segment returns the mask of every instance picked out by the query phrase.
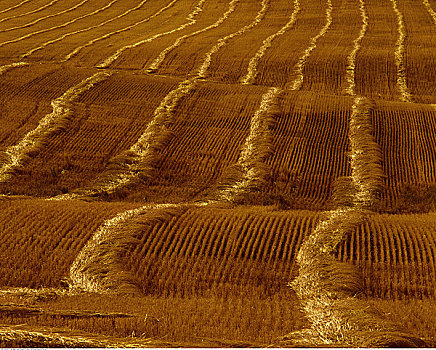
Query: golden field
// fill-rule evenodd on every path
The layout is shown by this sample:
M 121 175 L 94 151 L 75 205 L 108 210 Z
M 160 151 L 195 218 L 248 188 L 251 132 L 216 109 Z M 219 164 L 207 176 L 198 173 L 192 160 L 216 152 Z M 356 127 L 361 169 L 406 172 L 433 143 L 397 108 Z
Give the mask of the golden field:
M 0 3 L 0 345 L 4 347 L 295 347 L 338 347 L 435 346 L 436 248 L 436 94 L 434 83 L 436 76 L 436 0 L 12 0 Z

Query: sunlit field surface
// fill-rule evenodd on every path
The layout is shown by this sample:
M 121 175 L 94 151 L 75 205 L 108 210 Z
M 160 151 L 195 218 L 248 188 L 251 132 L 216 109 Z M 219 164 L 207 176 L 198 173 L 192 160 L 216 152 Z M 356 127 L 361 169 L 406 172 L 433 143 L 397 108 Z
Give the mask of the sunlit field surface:
M 0 346 L 7 347 L 383 347 L 436 347 L 436 84 L 436 0 L 0 0 Z

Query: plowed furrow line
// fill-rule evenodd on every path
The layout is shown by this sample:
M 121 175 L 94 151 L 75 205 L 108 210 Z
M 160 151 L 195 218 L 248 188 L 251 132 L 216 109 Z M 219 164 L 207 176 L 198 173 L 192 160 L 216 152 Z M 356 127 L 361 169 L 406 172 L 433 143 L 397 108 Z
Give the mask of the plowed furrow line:
M 397 5 L 397 0 L 391 0 L 392 5 L 394 10 L 397 17 L 397 21 L 398 25 L 397 29 L 398 33 L 398 38 L 396 44 L 395 57 L 395 61 L 397 68 L 397 87 L 401 95 L 401 101 L 406 102 L 412 102 L 412 96 L 407 86 L 406 69 L 404 63 L 404 52 L 405 50 L 404 45 L 406 38 L 406 30 L 402 13 L 399 9 Z
M 51 1 L 45 5 L 42 6 L 34 10 L 23 13 L 18 15 L 7 17 L 0 19 L 0 23 L 12 19 L 14 19 L 36 13 L 45 9 L 51 6 L 59 1 L 60 0 L 53 0 Z
M 107 58 L 101 63 L 96 65 L 97 68 L 106 68 L 110 66 L 123 52 L 129 49 L 134 48 L 148 42 L 150 42 L 160 37 L 171 34 L 178 31 L 183 29 L 185 24 L 172 30 L 156 34 L 151 37 L 129 45 L 126 45 L 117 50 L 113 55 Z M 106 34 L 100 38 L 94 39 L 82 46 L 78 48 L 81 49 L 94 43 L 99 40 L 105 39 L 110 36 L 116 34 L 129 30 L 143 23 L 147 22 L 173 6 L 177 0 L 173 0 L 166 6 L 157 11 L 156 13 L 149 17 L 134 24 L 110 33 Z M 76 48 L 74 51 L 66 56 L 66 59 L 78 53 Z M 199 11 L 197 5 L 193 12 Z M 200 4 L 202 1 L 200 0 Z
M 332 17 L 332 13 L 333 9 L 331 0 L 327 0 L 326 19 L 326 24 L 322 27 L 320 31 L 316 36 L 311 38 L 309 46 L 304 52 L 302 56 L 300 57 L 296 66 L 295 72 L 297 76 L 292 83 L 289 84 L 289 90 L 299 90 L 303 84 L 304 78 L 303 71 L 306 64 L 307 60 L 311 54 L 312 51 L 316 48 L 316 44 L 318 40 L 326 34 L 330 27 L 333 21 Z
M 348 84 L 345 90 L 346 93 L 353 96 L 355 95 L 355 71 L 356 57 L 361 47 L 361 43 L 366 33 L 368 26 L 368 17 L 366 11 L 364 0 L 360 0 L 360 7 L 359 7 L 361 15 L 362 21 L 362 26 L 359 35 L 353 42 L 354 48 L 350 54 L 347 58 L 348 64 L 346 74 L 346 80 Z
M 84 4 L 90 0 L 83 0 L 78 4 L 74 5 L 74 6 L 60 12 L 42 17 L 35 20 L 31 22 L 24 24 L 20 26 L 17 26 L 0 30 L 0 33 L 24 28 L 29 27 L 33 25 L 49 18 L 55 17 L 69 12 L 73 11 Z
M 141 3 L 117 16 L 109 19 L 93 26 L 70 32 L 63 35 L 55 39 L 48 41 L 44 43 L 39 46 L 32 49 L 20 56 L 21 59 L 27 57 L 37 51 L 42 49 L 51 44 L 55 43 L 64 39 L 67 37 L 81 33 L 101 27 L 107 24 L 126 16 L 133 11 L 140 9 L 148 0 L 142 0 Z M 77 53 L 81 49 L 77 48 L 73 50 L 73 52 L 66 56 L 62 61 L 63 62 L 67 61 Z M 79 48 L 85 47 L 84 45 Z
M 248 68 L 247 73 L 241 80 L 241 84 L 253 84 L 256 78 L 257 74 L 257 68 L 259 61 L 264 55 L 267 49 L 271 46 L 273 41 L 279 36 L 284 34 L 293 27 L 297 19 L 297 16 L 300 10 L 300 4 L 299 0 L 294 0 L 294 7 L 293 11 L 289 20 L 280 30 L 266 38 L 263 42 L 262 45 L 253 57 L 250 59 Z
M 73 102 L 84 92 L 88 90 L 94 85 L 107 79 L 112 74 L 104 72 L 99 72 L 81 82 L 68 90 L 61 96 L 51 102 L 53 112 L 41 119 L 37 127 L 28 133 L 15 145 L 9 147 L 1 154 L 0 182 L 6 182 L 14 175 L 17 170 L 23 166 L 26 162 L 43 148 L 48 138 L 52 135 L 67 127 L 69 122 L 72 117 L 71 107 Z
M 202 63 L 193 77 L 183 81 L 163 99 L 160 105 L 154 112 L 154 116 L 144 132 L 135 144 L 131 146 L 129 150 L 118 156 L 112 159 L 110 167 L 96 180 L 96 184 L 88 188 L 77 190 L 75 194 L 71 194 L 59 197 L 59 199 L 64 199 L 84 196 L 87 197 L 94 197 L 104 193 L 111 194 L 116 192 L 120 188 L 130 184 L 139 179 L 149 176 L 158 153 L 164 148 L 169 139 L 171 132 L 168 126 L 173 122 L 175 110 L 181 99 L 188 95 L 197 85 L 198 81 L 205 78 L 213 55 L 231 39 L 242 34 L 257 25 L 264 17 L 268 2 L 268 0 L 263 0 L 262 6 L 253 22 L 243 27 L 239 30 L 220 39 L 209 51 L 206 55 Z M 230 0 L 228 10 L 223 14 L 222 18 L 226 19 L 234 10 L 239 0 Z
M 59 25 L 45 29 L 33 32 L 20 37 L 15 39 L 10 40 L 0 43 L 0 47 L 13 43 L 27 39 L 30 37 L 57 29 L 65 27 L 78 21 L 83 19 L 94 15 L 99 13 L 112 6 L 115 2 L 120 1 L 118 0 L 112 0 L 109 4 L 92 12 L 76 18 Z M 89 0 L 86 0 L 83 2 L 87 1 Z
M 17 8 L 25 4 L 26 3 L 30 2 L 32 0 L 24 0 L 22 1 L 16 5 L 13 6 L 5 9 L 1 11 L 0 10 L 0 14 L 8 12 Z

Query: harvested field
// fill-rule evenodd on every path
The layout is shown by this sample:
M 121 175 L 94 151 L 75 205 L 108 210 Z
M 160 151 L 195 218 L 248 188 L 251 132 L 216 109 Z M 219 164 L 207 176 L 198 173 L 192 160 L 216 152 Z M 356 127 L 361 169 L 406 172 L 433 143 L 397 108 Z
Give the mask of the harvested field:
M 13 0 L 0 4 L 0 346 L 148 347 L 333 346 L 344 347 L 435 346 L 433 307 L 436 296 L 436 201 L 435 72 L 436 2 L 432 0 L 222 0 Z

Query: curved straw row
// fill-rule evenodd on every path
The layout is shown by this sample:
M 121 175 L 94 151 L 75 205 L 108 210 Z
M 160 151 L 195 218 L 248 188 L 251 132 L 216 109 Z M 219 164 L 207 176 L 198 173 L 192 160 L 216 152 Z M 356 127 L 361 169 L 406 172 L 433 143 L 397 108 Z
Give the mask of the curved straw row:
M 64 199 L 82 197 L 97 196 L 103 193 L 108 194 L 113 194 L 119 189 L 124 186 L 130 185 L 141 178 L 148 177 L 153 169 L 153 164 L 159 151 L 163 149 L 170 137 L 171 133 L 169 129 L 169 125 L 172 121 L 174 117 L 174 110 L 182 98 L 189 94 L 196 85 L 199 80 L 205 78 L 206 73 L 209 68 L 212 56 L 232 38 L 243 33 L 252 28 L 260 22 L 265 14 L 269 0 L 263 0 L 262 6 L 253 22 L 237 31 L 222 38 L 209 50 L 204 59 L 195 76 L 180 83 L 177 88 L 168 93 L 154 112 L 154 116 L 143 133 L 135 144 L 130 147 L 130 149 L 112 159 L 108 168 L 91 187 L 77 190 L 76 193 L 61 196 L 57 199 Z M 236 5 L 239 0 L 232 0 L 229 4 L 229 8 L 216 23 L 222 23 L 235 9 Z
M 297 16 L 300 10 L 300 4 L 299 0 L 294 0 L 294 7 L 293 11 L 289 20 L 280 30 L 266 38 L 263 42 L 262 45 L 253 57 L 250 59 L 246 75 L 241 79 L 241 84 L 253 84 L 257 75 L 257 68 L 259 61 L 264 55 L 267 49 L 271 46 L 273 41 L 279 36 L 284 34 L 293 27 L 297 19 Z
M 304 79 L 303 70 L 306 64 L 306 62 L 310 55 L 312 51 L 316 48 L 316 44 L 318 40 L 326 34 L 330 27 L 332 23 L 332 13 L 333 9 L 331 0 L 327 0 L 326 18 L 326 22 L 317 35 L 311 38 L 309 47 L 305 50 L 303 54 L 300 58 L 296 66 L 296 72 L 297 76 L 294 81 L 290 84 L 289 89 L 292 90 L 299 90 L 303 83 Z
M 9 8 L 3 9 L 5 10 L 0 11 L 0 14 L 7 12 L 8 12 L 17 8 L 21 6 L 26 3 L 30 2 L 32 0 L 24 0 L 20 2 L 20 3 Z
M 220 184 L 219 199 L 234 202 L 238 197 L 243 196 L 252 191 L 259 188 L 266 182 L 269 170 L 266 164 L 266 160 L 273 151 L 273 143 L 270 128 L 280 111 L 280 105 L 279 100 L 280 96 L 283 92 L 281 88 L 272 87 L 263 95 L 259 109 L 255 113 L 251 120 L 250 131 L 246 139 L 242 149 L 232 177 L 225 180 Z
M 348 64 L 346 70 L 346 80 L 348 84 L 345 90 L 345 93 L 355 97 L 355 70 L 356 58 L 357 54 L 361 47 L 361 42 L 365 35 L 367 31 L 368 24 L 369 24 L 365 6 L 364 0 L 360 0 L 360 5 L 359 9 L 361 14 L 362 22 L 362 26 L 358 36 L 353 42 L 354 48 L 350 54 L 347 58 Z
M 40 7 L 34 10 L 30 11 L 20 14 L 12 16 L 7 17 L 0 19 L 0 23 L 10 19 L 13 19 L 29 15 L 30 14 L 36 13 L 43 10 L 48 7 L 52 6 L 54 4 L 60 0 L 53 0 L 47 4 Z
M 104 72 L 100 72 L 82 81 L 77 85 L 69 89 L 61 96 L 52 101 L 51 104 L 53 109 L 52 113 L 48 114 L 40 120 L 38 126 L 34 129 L 26 134 L 17 144 L 9 147 L 1 154 L 0 169 L 0 182 L 8 181 L 20 168 L 29 161 L 31 157 L 40 152 L 50 136 L 66 128 L 71 118 L 71 108 L 72 102 L 80 96 L 84 92 L 96 84 L 107 79 L 112 74 Z
M 404 22 L 403 15 L 399 9 L 397 4 L 397 0 L 391 0 L 392 5 L 397 17 L 397 21 L 398 25 L 397 29 L 398 31 L 398 38 L 396 44 L 395 58 L 395 62 L 397 67 L 397 86 L 399 91 L 401 95 L 401 100 L 404 102 L 412 102 L 412 96 L 407 86 L 406 70 L 404 64 L 404 44 L 406 37 L 406 31 Z
M 62 11 L 61 12 L 45 16 L 37 19 L 33 21 L 22 25 L 0 30 L 0 32 L 6 32 L 18 29 L 29 27 L 46 19 L 54 17 L 73 11 L 84 4 L 90 0 L 83 0 L 78 4 L 74 5 L 74 6 Z M 3 43 L 0 44 L 1 46 L 6 43 L 10 43 L 8 42 L 10 41 Z
M 85 28 L 67 33 L 59 37 L 49 41 L 45 42 L 39 46 L 32 49 L 20 56 L 20 59 L 27 57 L 37 51 L 40 50 L 49 45 L 65 39 L 66 37 L 81 33 L 97 28 L 101 27 L 107 24 L 123 17 L 127 15 L 131 12 L 135 10 L 139 9 L 149 0 L 142 0 L 141 3 L 134 7 L 113 18 L 111 18 L 96 25 Z M 73 55 L 67 57 L 69 58 L 65 58 L 61 61 L 64 62 L 71 58 Z M 78 48 L 72 51 L 75 52 Z
M 363 300 L 358 297 L 363 291 L 363 278 L 355 266 L 337 261 L 334 255 L 337 245 L 347 236 L 359 227 L 377 206 L 377 194 L 383 186 L 383 170 L 381 164 L 381 151 L 373 136 L 370 113 L 371 105 L 365 97 L 355 97 L 350 123 L 349 139 L 351 147 L 352 185 L 349 189 L 352 199 L 351 206 L 344 205 L 326 213 L 326 219 L 321 221 L 304 242 L 297 256 L 297 261 L 300 267 L 298 276 L 291 284 L 301 301 L 304 310 L 312 325 L 310 330 L 292 335 L 287 339 L 297 339 L 304 342 L 317 345 L 338 344 L 354 347 L 402 346 L 422 346 L 425 342 L 405 332 L 400 326 L 388 321 L 381 316 Z
M 431 16 L 433 20 L 435 23 L 436 25 L 436 13 L 433 9 L 431 5 L 428 0 L 423 0 L 423 3 L 426 8 L 428 12 Z
M 126 45 L 117 50 L 113 55 L 107 58 L 101 63 L 96 65 L 97 68 L 107 68 L 126 50 L 134 48 L 145 43 L 150 42 L 158 38 L 181 30 L 187 26 L 192 24 L 188 22 L 172 30 L 163 33 L 159 33 L 149 38 L 140 41 L 133 44 Z M 97 39 L 95 39 L 84 45 L 88 47 L 88 44 L 93 44 L 95 41 L 104 39 L 112 35 L 120 33 L 131 29 L 139 25 L 148 21 L 162 13 L 164 11 L 170 8 L 175 4 L 177 0 L 173 0 L 166 6 L 161 9 L 151 16 L 134 24 L 113 32 L 107 34 Z M 194 12 L 198 11 L 198 6 L 195 7 Z M 69 54 L 67 57 L 71 55 Z
M 166 10 L 172 7 L 177 0 L 173 0 L 167 5 L 158 10 L 156 13 L 140 21 L 139 21 L 132 25 L 127 26 L 118 30 L 105 34 L 97 38 L 93 39 L 82 45 L 77 47 L 72 51 L 66 55 L 62 61 L 64 62 L 67 61 L 79 53 L 82 49 L 91 45 L 98 41 L 103 40 L 113 35 L 118 34 L 122 32 L 127 31 L 139 25 L 147 22 L 153 18 L 157 16 Z M 148 0 L 144 0 L 137 6 L 133 8 L 128 10 L 122 14 L 102 24 L 103 25 L 112 21 L 120 18 L 141 7 Z M 169 32 L 165 32 L 164 34 L 160 34 L 159 36 L 155 36 L 156 38 L 163 35 L 169 34 Z M 102 63 L 99 67 L 103 68 L 105 67 Z
M 120 1 L 118 0 L 112 0 L 110 3 L 105 6 L 85 15 L 76 18 L 60 25 L 30 33 L 15 39 L 14 39 L 0 43 L 0 47 L 26 39 L 35 35 L 44 33 L 57 29 L 65 27 L 79 20 L 89 17 L 98 13 L 112 6 L 115 2 Z M 89 0 L 84 0 L 87 1 Z

